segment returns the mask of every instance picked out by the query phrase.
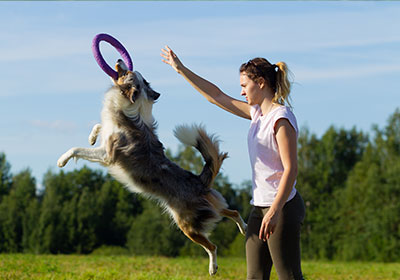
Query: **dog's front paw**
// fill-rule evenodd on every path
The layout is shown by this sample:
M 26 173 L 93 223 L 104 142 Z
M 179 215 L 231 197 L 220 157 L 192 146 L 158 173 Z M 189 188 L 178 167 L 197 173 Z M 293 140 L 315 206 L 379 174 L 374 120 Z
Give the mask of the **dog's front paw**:
M 60 168 L 65 166 L 69 160 L 73 157 L 73 150 L 71 149 L 65 153 L 58 159 L 57 164 L 59 168 L 60 166 Z
M 93 128 L 89 136 L 88 140 L 90 145 L 94 145 L 95 144 L 99 133 L 101 129 L 101 124 L 96 124 Z
M 96 142 L 97 138 L 97 135 L 90 135 L 88 139 L 89 144 L 93 146 Z
M 96 142 L 98 136 L 98 132 L 97 132 L 96 128 L 93 128 L 93 129 L 90 135 L 89 136 L 88 140 L 89 144 L 93 146 Z

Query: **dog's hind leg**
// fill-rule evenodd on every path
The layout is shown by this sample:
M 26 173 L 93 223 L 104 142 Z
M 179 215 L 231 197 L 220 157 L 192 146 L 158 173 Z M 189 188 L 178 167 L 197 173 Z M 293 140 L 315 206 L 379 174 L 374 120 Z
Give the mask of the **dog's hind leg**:
M 108 164 L 107 158 L 107 154 L 106 150 L 102 147 L 97 147 L 99 148 L 72 148 L 65 153 L 58 159 L 57 164 L 60 168 L 66 165 L 68 161 L 72 158 L 79 159 L 83 159 L 94 162 L 99 162 L 104 164 Z
M 217 262 L 217 248 L 207 237 L 202 234 L 190 232 L 185 232 L 184 230 L 185 235 L 194 242 L 202 246 L 208 254 L 209 256 L 209 274 L 214 276 L 217 272 L 218 267 Z
M 96 142 L 98 135 L 100 132 L 101 128 L 101 124 L 98 124 L 94 125 L 88 139 L 90 145 L 94 145 Z
M 238 226 L 241 233 L 241 234 L 245 235 L 246 233 L 247 226 L 245 222 L 243 220 L 241 216 L 238 211 L 234 210 L 226 209 L 222 209 L 220 213 L 221 216 L 226 217 L 234 221 L 237 225 Z

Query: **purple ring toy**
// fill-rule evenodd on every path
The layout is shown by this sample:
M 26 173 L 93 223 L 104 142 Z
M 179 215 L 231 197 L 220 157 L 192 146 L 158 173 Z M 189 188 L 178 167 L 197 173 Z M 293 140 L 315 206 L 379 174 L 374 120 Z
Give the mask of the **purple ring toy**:
M 96 61 L 102 70 L 112 78 L 117 81 L 118 77 L 118 73 L 109 66 L 104 59 L 100 52 L 99 45 L 100 41 L 105 41 L 112 45 L 121 55 L 125 63 L 130 71 L 134 70 L 133 69 L 133 64 L 130 55 L 121 43 L 113 37 L 107 34 L 102 33 L 95 36 L 92 42 L 92 51 Z

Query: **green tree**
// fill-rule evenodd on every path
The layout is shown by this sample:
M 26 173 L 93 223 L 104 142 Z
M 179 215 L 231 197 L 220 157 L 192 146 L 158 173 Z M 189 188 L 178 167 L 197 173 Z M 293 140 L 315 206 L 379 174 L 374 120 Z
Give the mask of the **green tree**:
M 58 174 L 54 174 L 50 171 L 45 174 L 43 184 L 45 188 L 43 194 L 43 198 L 40 216 L 38 224 L 39 249 L 40 253 L 70 253 L 74 251 L 73 245 L 75 236 L 75 230 L 76 226 L 75 219 L 71 219 L 75 213 L 75 207 L 69 208 L 70 204 L 65 203 L 73 198 L 73 186 L 70 179 L 70 176 L 62 171 Z
M 319 140 L 314 134 L 310 134 L 307 129 L 303 129 L 299 137 L 298 162 L 299 167 L 298 172 L 297 187 L 302 195 L 306 205 L 306 216 L 302 233 L 302 247 L 303 255 L 307 258 L 321 258 L 332 259 L 336 253 L 335 243 L 337 231 L 336 225 L 338 221 L 337 212 L 339 209 L 338 200 L 338 196 L 345 187 L 348 174 L 360 159 L 367 143 L 367 137 L 361 132 L 359 132 L 354 128 L 348 131 L 344 129 L 337 129 L 331 126 Z
M 400 193 L 400 111 L 398 108 L 393 115 L 389 118 L 387 126 L 382 130 L 375 127 L 375 138 L 368 146 L 362 158 L 351 172 L 345 190 L 340 198 L 341 204 L 338 212 L 339 222 L 341 229 L 338 234 L 337 245 L 339 249 L 339 257 L 346 260 L 393 261 L 400 261 L 400 204 L 399 199 Z
M 8 194 L 11 187 L 12 180 L 12 176 L 10 172 L 11 166 L 7 161 L 6 159 L 6 155 L 4 153 L 0 153 L 0 203 L 2 198 L 2 197 L 7 194 Z
M 102 245 L 115 246 L 124 246 L 126 242 L 126 237 L 135 216 L 142 212 L 141 200 L 135 195 L 130 192 L 119 183 L 109 176 L 104 176 L 102 172 L 83 167 L 82 169 L 66 173 L 62 171 L 58 174 L 49 172 L 45 175 L 43 197 L 40 209 L 39 222 L 37 237 L 39 248 L 34 250 L 44 253 L 89 253 Z
M 0 206 L 0 222 L 2 230 L 2 236 L 1 251 L 10 252 L 19 252 L 23 251 L 23 239 L 26 239 L 30 235 L 33 230 L 29 225 L 27 218 L 27 210 L 31 210 L 31 205 L 36 200 L 35 191 L 36 184 L 35 180 L 31 175 L 30 170 L 25 170 L 13 177 L 11 187 L 9 194 L 3 197 Z
M 94 249 L 98 242 L 95 232 L 97 224 L 100 223 L 97 213 L 97 204 L 96 194 L 103 184 L 105 180 L 103 174 L 99 171 L 94 171 L 84 166 L 82 169 L 67 173 L 62 171 L 58 174 L 54 174 L 50 171 L 45 175 L 43 199 L 39 221 L 39 243 L 41 246 L 40 251 L 46 253 L 69 253 L 74 252 L 87 253 Z
M 142 213 L 143 209 L 142 203 L 143 199 L 128 190 L 115 180 L 109 176 L 107 176 L 106 181 L 102 186 L 97 196 L 98 211 L 99 218 L 101 222 L 97 225 L 96 233 L 98 237 L 99 244 L 119 246 L 125 246 L 127 239 L 127 234 L 131 227 L 134 219 L 138 214 Z
M 39 238 L 38 233 L 38 221 L 40 217 L 40 201 L 37 197 L 32 199 L 26 208 L 26 210 L 23 216 L 23 227 L 22 244 L 23 252 L 32 253 L 40 253 L 40 247 L 38 243 Z
M 96 227 L 100 222 L 98 218 L 97 211 L 96 197 L 95 192 L 91 191 L 89 187 L 83 188 L 78 200 L 78 203 L 74 205 L 76 208 L 76 242 L 75 244 L 77 253 L 89 253 L 95 248 L 98 243 L 97 237 L 95 233 Z
M 135 217 L 143 212 L 143 203 L 144 199 L 140 198 L 137 194 L 132 193 L 120 184 L 119 183 L 117 202 L 115 206 L 115 214 L 112 221 L 115 229 L 115 233 L 114 235 L 116 240 L 115 245 L 124 245 L 126 242 L 126 238 L 127 234 L 131 227 Z

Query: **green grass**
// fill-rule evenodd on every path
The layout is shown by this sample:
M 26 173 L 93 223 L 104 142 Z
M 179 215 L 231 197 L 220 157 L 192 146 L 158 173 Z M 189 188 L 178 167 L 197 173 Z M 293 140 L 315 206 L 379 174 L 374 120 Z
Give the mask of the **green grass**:
M 0 254 L 0 279 L 96 279 L 116 279 L 120 280 L 129 279 L 163 280 L 204 279 L 246 279 L 246 269 L 245 260 L 240 258 L 218 258 L 219 270 L 216 276 L 212 277 L 208 276 L 208 258 L 176 258 L 154 257 L 109 256 L 55 255 Z M 370 263 L 362 262 L 358 263 L 320 262 L 304 261 L 302 266 L 305 279 L 323 279 L 330 280 L 343 279 L 358 280 L 400 279 L 400 263 Z M 278 279 L 274 270 L 271 279 Z

